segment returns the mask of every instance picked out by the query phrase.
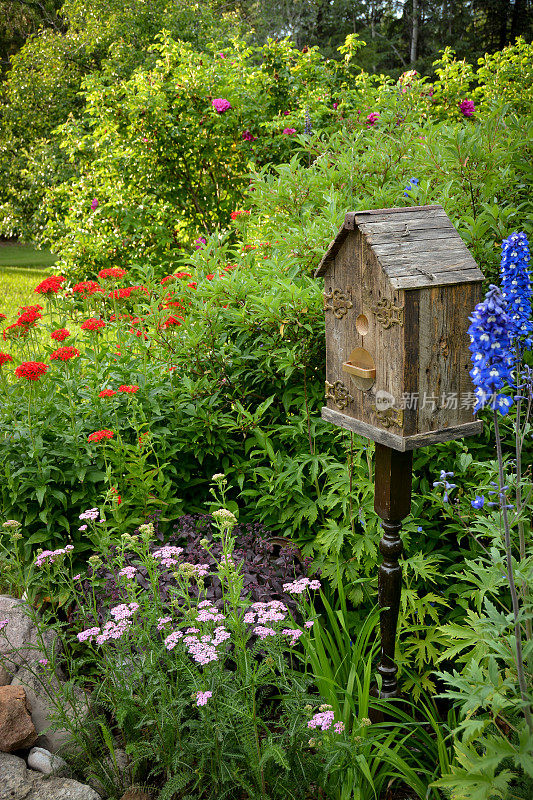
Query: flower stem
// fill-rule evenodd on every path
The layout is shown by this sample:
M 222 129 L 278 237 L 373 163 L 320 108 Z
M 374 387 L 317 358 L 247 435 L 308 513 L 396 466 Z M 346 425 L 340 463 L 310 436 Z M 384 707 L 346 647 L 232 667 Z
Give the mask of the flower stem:
M 525 720 L 530 733 L 533 734 L 533 722 L 528 698 L 522 650 L 521 629 L 519 618 L 519 605 L 513 571 L 511 545 L 511 536 L 506 503 L 502 448 L 498 420 L 498 412 L 494 409 L 495 434 L 499 474 L 500 499 L 504 528 L 507 574 L 511 595 L 514 620 L 514 626 L 517 662 L 517 673 Z

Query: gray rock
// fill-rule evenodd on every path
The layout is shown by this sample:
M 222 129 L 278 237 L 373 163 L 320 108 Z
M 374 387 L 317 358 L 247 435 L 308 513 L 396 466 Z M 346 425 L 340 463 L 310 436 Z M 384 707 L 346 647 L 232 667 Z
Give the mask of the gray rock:
M 31 792 L 25 800 L 101 800 L 100 795 L 90 787 L 77 781 L 66 778 L 44 778 L 40 775 L 34 782 Z
M 0 800 L 25 800 L 30 792 L 32 787 L 31 780 L 28 779 L 28 772 L 25 761 L 21 758 L 10 754 L 0 752 Z
M 0 664 L 0 686 L 4 686 L 10 684 L 13 677 L 13 675 L 8 672 L 6 668 Z
M 72 744 L 70 731 L 60 728 L 51 728 L 54 710 L 54 706 L 50 694 L 56 698 L 64 697 L 64 691 L 56 677 L 43 674 L 43 681 L 50 680 L 46 687 L 27 667 L 21 667 L 11 685 L 20 685 L 24 687 L 32 709 L 31 718 L 39 736 L 35 743 L 39 747 L 43 748 L 53 753 Z M 73 690 L 68 688 L 69 698 L 73 691 L 75 708 L 65 699 L 64 706 L 70 719 L 77 715 L 81 723 L 87 718 L 89 711 L 87 696 L 82 690 L 77 688 Z
M 22 600 L 8 596 L 0 595 L 0 620 L 8 619 L 8 623 L 4 630 L 4 635 L 0 637 L 0 662 L 4 668 L 10 675 L 14 675 L 17 669 L 23 662 L 28 653 L 28 647 L 30 643 L 33 625 L 25 610 L 26 604 Z
M 36 771 L 46 775 L 67 776 L 70 771 L 67 763 L 60 757 L 41 747 L 33 747 L 30 751 L 27 759 L 28 767 Z
M 28 770 L 23 759 L 9 754 L 0 753 L 0 800 L 101 800 L 100 796 L 91 788 L 74 780 L 56 777 L 45 778 L 43 775 L 32 770 Z
M 8 623 L 5 629 L 5 636 L 0 636 L 0 685 L 5 685 L 9 683 L 19 667 L 25 663 L 33 664 L 45 656 L 44 649 L 48 658 L 54 653 L 57 655 L 61 652 L 62 646 L 56 632 L 50 629 L 45 629 L 41 638 L 28 613 L 28 605 L 26 600 L 0 595 L 0 620 L 7 619 Z

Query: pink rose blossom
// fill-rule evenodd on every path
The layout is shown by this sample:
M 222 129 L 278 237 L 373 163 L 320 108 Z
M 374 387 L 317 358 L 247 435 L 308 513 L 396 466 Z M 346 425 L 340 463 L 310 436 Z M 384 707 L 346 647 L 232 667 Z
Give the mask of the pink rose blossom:
M 218 114 L 221 114 L 232 108 L 232 107 L 229 101 L 223 98 L 217 98 L 212 100 L 212 105 Z
M 462 113 L 465 117 L 471 117 L 475 110 L 475 106 L 474 101 L 465 99 L 459 103 L 459 108 Z

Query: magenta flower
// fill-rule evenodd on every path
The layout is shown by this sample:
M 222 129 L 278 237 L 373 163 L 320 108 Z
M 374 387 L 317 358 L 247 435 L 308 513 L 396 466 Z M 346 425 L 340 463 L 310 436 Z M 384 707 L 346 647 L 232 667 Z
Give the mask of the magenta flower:
M 462 113 L 465 117 L 471 117 L 475 110 L 475 106 L 474 101 L 470 100 L 462 100 L 459 104 L 459 108 Z
M 221 114 L 232 108 L 232 107 L 228 100 L 221 98 L 217 98 L 212 100 L 212 105 L 218 114 Z
M 91 209 L 95 211 L 99 204 L 99 203 L 97 198 L 94 198 L 91 203 Z
M 368 115 L 365 121 L 366 125 L 372 126 L 376 123 L 379 118 L 380 114 L 379 112 L 372 112 L 372 113 Z
M 206 244 L 206 240 L 204 237 L 200 237 L 194 242 L 193 249 L 196 249 L 194 250 L 201 249 Z
M 286 116 L 290 114 L 290 111 L 287 110 L 283 112 L 283 115 Z
M 292 128 L 285 128 L 282 133 L 285 135 L 291 135 L 296 133 L 296 129 Z
M 249 130 L 245 130 L 242 134 L 242 139 L 248 141 L 254 141 L 258 138 L 254 136 L 253 136 Z

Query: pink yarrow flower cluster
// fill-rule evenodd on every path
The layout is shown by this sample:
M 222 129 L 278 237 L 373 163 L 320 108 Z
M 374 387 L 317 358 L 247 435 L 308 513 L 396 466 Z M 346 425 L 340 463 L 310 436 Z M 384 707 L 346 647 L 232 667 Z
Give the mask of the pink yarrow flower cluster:
M 100 634 L 100 627 L 93 627 L 82 631 L 77 634 L 77 638 L 80 643 L 91 640 Z
M 128 566 L 121 569 L 118 574 L 119 577 L 124 577 L 129 580 L 133 580 L 134 577 L 137 572 L 136 568 L 132 566 Z
M 8 619 L 5 619 L 0 621 L 0 630 L 2 630 L 8 625 L 9 621 Z
M 321 586 L 320 580 L 311 580 L 305 577 L 304 577 L 290 583 L 283 584 L 283 590 L 291 594 L 303 594 L 308 587 L 311 590 L 319 590 Z
M 178 558 L 183 552 L 183 548 L 175 546 L 165 545 L 165 546 L 153 552 L 152 557 L 157 560 L 160 560 L 161 565 L 165 567 L 170 567 L 175 566 L 178 562 Z
M 323 731 L 328 730 L 333 723 L 334 719 L 334 712 L 331 710 L 327 710 L 325 711 L 316 713 L 312 718 L 307 724 L 308 728 L 314 729 L 319 728 Z
M 212 697 L 212 691 L 207 691 L 203 692 L 199 691 L 196 694 L 196 704 L 198 707 L 206 705 L 208 700 Z
M 280 601 L 275 600 L 268 602 L 259 602 L 253 603 L 250 610 L 244 615 L 244 623 L 251 624 L 256 622 L 260 625 L 271 622 L 283 621 L 286 617 L 287 607 Z
M 253 629 L 253 633 L 255 634 L 262 640 L 266 639 L 269 636 L 277 636 L 277 631 L 272 628 L 265 626 L 257 626 Z
M 220 613 L 218 609 L 208 600 L 204 600 L 198 604 L 199 610 L 197 614 L 197 622 L 222 622 L 225 618 L 224 614 Z
M 302 629 L 282 629 L 282 635 L 288 636 L 290 640 L 289 643 L 291 647 L 294 647 L 298 641 L 298 640 L 303 633 Z
M 132 624 L 131 620 L 123 618 L 116 622 L 113 620 L 106 622 L 101 632 L 96 637 L 96 644 L 102 644 L 110 639 L 116 640 L 122 637 L 125 632 Z
M 172 621 L 172 617 L 168 616 L 166 617 L 158 618 L 157 629 L 159 631 L 160 631 L 168 624 Z
M 96 521 L 99 517 L 99 508 L 93 508 L 87 510 L 83 512 L 79 515 L 79 519 L 84 520 Z
M 40 567 L 46 563 L 52 564 L 55 560 L 61 556 L 65 555 L 70 552 L 74 549 L 74 545 L 68 545 L 64 548 L 60 548 L 52 551 L 50 550 L 45 550 L 37 556 L 34 563 L 36 567 Z
M 139 604 L 135 602 L 132 602 L 127 604 L 121 604 L 111 609 L 110 612 L 114 619 L 121 621 L 133 616 L 135 612 L 139 607 Z

